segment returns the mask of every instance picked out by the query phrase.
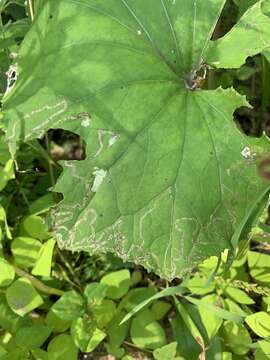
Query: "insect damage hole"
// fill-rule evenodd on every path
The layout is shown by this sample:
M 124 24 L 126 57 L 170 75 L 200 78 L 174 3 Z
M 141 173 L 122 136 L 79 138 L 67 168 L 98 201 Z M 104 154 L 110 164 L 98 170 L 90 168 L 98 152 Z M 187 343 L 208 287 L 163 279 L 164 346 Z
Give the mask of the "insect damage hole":
M 65 130 L 61 129 L 51 129 L 40 141 L 42 146 L 45 147 L 55 161 L 64 160 L 76 160 L 80 161 L 86 159 L 86 145 L 83 139 L 78 135 L 70 131 Z
M 18 65 L 16 64 L 11 64 L 9 68 L 7 72 L 6 71 L 7 79 L 7 85 L 6 90 L 4 96 L 4 97 L 11 91 L 15 84 L 17 80 L 18 74 Z

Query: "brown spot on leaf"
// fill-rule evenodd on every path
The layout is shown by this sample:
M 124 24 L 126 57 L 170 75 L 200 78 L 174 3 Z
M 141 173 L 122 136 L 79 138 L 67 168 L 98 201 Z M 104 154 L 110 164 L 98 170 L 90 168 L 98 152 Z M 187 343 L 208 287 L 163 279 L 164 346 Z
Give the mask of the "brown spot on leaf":
M 264 179 L 268 181 L 270 181 L 270 156 L 268 156 L 260 160 L 257 166 L 258 172 L 260 176 Z

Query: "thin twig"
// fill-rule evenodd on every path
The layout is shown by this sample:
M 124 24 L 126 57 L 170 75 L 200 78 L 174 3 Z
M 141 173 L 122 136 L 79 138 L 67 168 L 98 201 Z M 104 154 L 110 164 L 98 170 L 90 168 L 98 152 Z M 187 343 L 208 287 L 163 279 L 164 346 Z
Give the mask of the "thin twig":
M 80 280 L 76 274 L 73 268 L 70 264 L 69 261 L 61 250 L 59 250 L 58 253 L 58 255 L 61 261 L 62 261 L 66 268 L 67 269 L 74 280 L 73 283 L 77 285 L 77 286 L 80 290 L 82 293 L 82 289 L 81 285 Z
M 51 181 L 51 186 L 54 187 L 56 182 L 55 180 L 54 173 L 51 161 L 50 160 L 49 158 L 48 165 L 49 173 Z M 45 138 L 47 153 L 50 154 L 50 146 L 49 142 L 48 133 L 45 133 Z
M 34 21 L 34 11 L 33 7 L 32 0 L 28 0 L 28 4 L 30 13 L 30 17 L 32 22 Z
M 50 287 L 46 285 L 36 278 L 30 274 L 21 269 L 14 265 L 13 266 L 15 271 L 18 276 L 21 276 L 27 278 L 32 284 L 35 288 L 45 293 L 52 295 L 62 296 L 64 293 L 64 291 L 54 288 Z

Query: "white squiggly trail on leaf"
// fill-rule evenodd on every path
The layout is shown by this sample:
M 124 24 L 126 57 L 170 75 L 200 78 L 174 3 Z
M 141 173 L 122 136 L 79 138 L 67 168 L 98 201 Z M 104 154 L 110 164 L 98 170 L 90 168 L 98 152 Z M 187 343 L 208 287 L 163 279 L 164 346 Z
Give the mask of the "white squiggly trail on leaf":
M 68 106 L 68 102 L 64 99 L 53 105 L 46 104 L 46 105 L 41 108 L 38 108 L 24 115 L 24 119 L 28 119 L 36 115 L 44 112 L 53 110 L 52 114 L 48 117 L 47 117 L 45 121 L 42 122 L 38 125 L 32 128 L 32 131 L 39 134 L 45 128 L 52 122 L 52 120 L 56 118 L 67 110 Z M 61 123 L 61 122 L 66 120 L 66 118 L 62 118 L 53 123 L 54 128 L 56 126 L 54 125 Z M 32 137 L 32 133 L 30 133 L 25 136 L 26 140 L 27 140 Z

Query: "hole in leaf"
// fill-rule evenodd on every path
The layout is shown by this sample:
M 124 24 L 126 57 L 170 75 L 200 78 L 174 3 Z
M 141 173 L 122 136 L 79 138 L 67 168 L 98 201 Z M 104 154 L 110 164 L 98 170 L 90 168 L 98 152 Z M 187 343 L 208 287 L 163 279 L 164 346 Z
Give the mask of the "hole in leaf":
M 86 157 L 86 150 L 85 152 L 86 146 L 84 140 L 78 135 L 72 132 L 66 130 L 60 129 L 52 129 L 48 131 L 47 135 L 43 137 L 40 141 L 42 146 L 46 148 L 48 147 L 48 150 L 51 156 L 55 161 L 62 160 L 84 160 Z
M 253 126 L 251 109 L 244 107 L 240 107 L 242 108 L 237 109 L 234 114 L 235 121 L 238 127 L 244 134 L 248 135 L 252 135 L 253 131 Z
M 18 46 L 23 40 L 23 37 L 15 37 L 14 39 Z
M 232 1 L 227 1 L 223 9 L 219 19 L 212 36 L 212 40 L 215 40 L 222 37 L 237 23 L 238 17 L 238 8 L 236 4 Z

